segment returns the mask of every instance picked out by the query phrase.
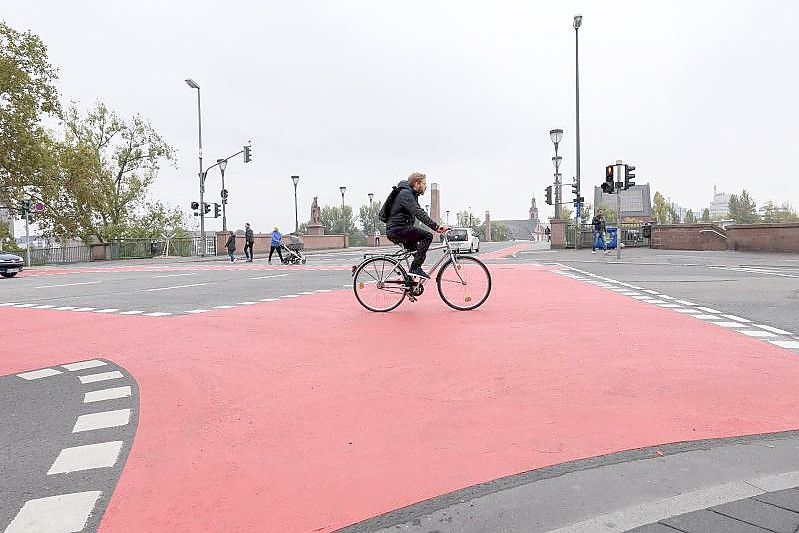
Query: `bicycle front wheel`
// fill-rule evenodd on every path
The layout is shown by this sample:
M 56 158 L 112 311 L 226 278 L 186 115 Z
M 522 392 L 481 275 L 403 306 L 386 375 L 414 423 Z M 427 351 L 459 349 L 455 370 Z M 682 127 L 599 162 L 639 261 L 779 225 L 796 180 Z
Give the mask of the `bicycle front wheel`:
M 407 275 L 404 269 L 398 262 L 386 257 L 374 257 L 362 263 L 355 271 L 353 286 L 356 298 L 360 304 L 370 311 L 379 312 L 387 312 L 399 306 L 406 296 L 406 289 Z
M 445 262 L 438 274 L 436 281 L 440 296 L 445 303 L 456 310 L 471 310 L 475 309 L 484 303 L 490 294 L 492 281 L 489 270 L 480 260 L 469 256 L 459 256 L 455 261 L 451 259 Z

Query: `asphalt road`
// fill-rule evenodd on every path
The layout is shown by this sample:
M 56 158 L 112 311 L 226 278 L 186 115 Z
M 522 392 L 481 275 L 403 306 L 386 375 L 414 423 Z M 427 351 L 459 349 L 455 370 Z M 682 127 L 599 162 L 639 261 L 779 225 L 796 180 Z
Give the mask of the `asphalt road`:
M 531 251 L 518 254 L 518 261 L 536 260 L 540 262 L 563 265 L 602 276 L 622 281 L 691 301 L 757 322 L 771 325 L 799 335 L 799 256 L 792 254 L 764 254 L 737 252 L 693 252 L 627 248 L 622 251 L 622 261 L 617 261 L 615 251 L 608 255 L 592 254 L 590 250 L 566 251 Z M 585 311 L 601 315 L 601 308 Z
M 88 264 L 27 270 L 15 278 L 0 280 L 2 289 L 0 304 L 16 304 L 41 309 L 82 310 L 90 312 L 120 314 L 142 314 L 154 316 L 167 316 L 205 312 L 317 292 L 329 291 L 351 286 L 351 268 L 363 258 L 365 250 L 350 250 L 309 255 L 306 265 L 280 265 L 276 258 L 270 266 L 264 258 L 257 258 L 251 264 L 238 260 L 234 265 L 222 259 L 198 262 L 161 260 L 118 262 L 107 264 Z M 480 252 L 489 253 L 507 247 L 513 243 L 483 243 Z M 440 251 L 428 254 L 428 264 L 440 257 Z

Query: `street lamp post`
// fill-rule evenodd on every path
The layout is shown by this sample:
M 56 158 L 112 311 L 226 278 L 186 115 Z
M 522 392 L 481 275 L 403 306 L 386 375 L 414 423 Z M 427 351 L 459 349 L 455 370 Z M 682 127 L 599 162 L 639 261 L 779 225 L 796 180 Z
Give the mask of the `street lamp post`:
M 575 58 L 576 80 L 576 173 L 575 180 L 577 196 L 581 196 L 580 152 L 580 109 L 579 86 L 579 31 L 582 21 L 582 15 L 574 15 L 573 26 L 575 30 Z M 579 218 L 581 205 L 576 207 L 575 212 L 575 248 L 579 248 L 579 243 L 580 227 Z
M 342 212 L 341 216 L 342 224 L 342 232 L 345 233 L 347 228 L 345 227 L 346 223 L 345 219 L 344 210 L 345 207 L 344 198 L 346 190 L 346 186 L 340 186 L 339 188 L 341 193 L 342 201 Z
M 198 152 L 199 166 L 200 192 L 200 225 L 201 241 L 200 256 L 205 258 L 206 247 L 204 218 L 205 213 L 204 194 L 204 184 L 205 176 L 203 172 L 202 149 L 201 107 L 200 92 L 200 87 L 196 82 L 191 79 L 184 80 L 188 86 L 197 90 L 198 127 L 199 148 Z
M 222 206 L 222 224 L 223 222 L 222 231 L 227 233 L 226 216 L 227 192 L 225 186 L 225 170 L 227 163 L 227 159 L 217 159 L 217 163 L 220 169 L 221 174 L 222 186 L 221 198 Z
M 294 174 L 291 178 L 294 186 L 295 206 L 295 233 L 299 234 L 298 233 L 298 213 L 297 192 L 297 188 L 300 177 Z
M 446 224 L 449 225 L 449 215 L 450 211 L 448 210 L 445 211 L 446 215 Z
M 376 225 L 376 221 L 374 220 L 373 207 L 373 201 L 374 193 L 369 193 L 367 194 L 369 201 L 369 215 L 370 221 L 373 225 L 372 231 L 373 235 L 375 230 L 377 229 Z
M 560 218 L 561 190 L 561 186 L 559 168 L 563 157 L 558 156 L 558 148 L 563 136 L 563 129 L 554 129 L 549 131 L 555 150 L 555 157 L 551 158 L 555 167 L 555 197 L 554 201 L 555 205 L 555 217 L 556 219 Z

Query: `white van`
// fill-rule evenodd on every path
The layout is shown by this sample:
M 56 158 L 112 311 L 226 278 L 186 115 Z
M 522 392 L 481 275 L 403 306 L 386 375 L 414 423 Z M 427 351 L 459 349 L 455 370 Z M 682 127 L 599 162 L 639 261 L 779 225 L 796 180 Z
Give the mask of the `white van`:
M 471 228 L 453 228 L 449 235 L 450 245 L 454 251 L 473 253 L 474 252 L 479 252 L 480 241 L 474 230 Z

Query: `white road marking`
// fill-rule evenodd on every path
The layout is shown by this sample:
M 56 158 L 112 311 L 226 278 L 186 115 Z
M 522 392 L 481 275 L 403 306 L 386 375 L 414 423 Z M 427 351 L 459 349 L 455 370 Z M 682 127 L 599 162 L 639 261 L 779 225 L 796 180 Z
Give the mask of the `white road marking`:
M 321 293 L 331 292 L 334 290 L 332 289 L 321 289 L 316 291 L 316 292 Z
M 115 410 L 88 414 L 79 416 L 72 431 L 74 433 L 127 425 L 130 420 L 130 409 Z
M 79 376 L 79 379 L 82 384 L 94 383 L 95 382 L 124 378 L 124 375 L 119 371 L 111 371 L 102 373 Z
M 259 300 L 262 302 L 269 302 L 276 301 L 279 299 L 277 298 L 266 298 Z
M 198 314 L 207 312 L 210 310 L 204 309 L 197 309 L 193 310 L 187 311 L 187 313 L 192 314 Z
M 143 314 L 143 311 L 135 310 L 131 311 L 127 311 L 119 313 L 122 315 L 134 315 Z
M 645 295 L 639 295 L 635 296 L 631 296 L 634 298 L 640 300 L 646 300 L 651 299 L 651 296 Z
M 153 279 L 162 278 L 179 277 L 196 275 L 196 273 L 195 272 L 192 272 L 188 273 L 172 274 L 153 276 Z
M 131 386 L 124 386 L 122 387 L 117 387 L 88 392 L 84 396 L 84 403 L 90 403 L 107 400 L 127 397 L 131 396 Z
M 16 302 L 6 302 L 4 303 L 0 303 L 0 307 L 13 306 L 18 305 L 18 303 Z
M 629 296 L 635 296 L 640 295 L 640 293 L 631 291 L 623 291 L 620 293 Z
M 310 295 L 315 293 L 313 292 L 301 292 L 298 294 L 303 295 Z
M 662 300 L 652 299 L 648 300 L 641 300 L 644 301 L 647 303 L 654 304 L 666 304 Z
M 101 309 L 93 311 L 96 313 L 112 313 L 120 311 L 118 310 L 120 309 L 113 308 L 110 308 L 106 309 Z
M 92 307 L 83 307 L 81 308 L 76 308 L 72 310 L 75 312 L 86 312 L 93 311 L 96 309 Z
M 259 302 L 246 301 L 248 302 L 238 302 L 237 306 L 238 305 L 254 305 L 258 303 Z
M 219 305 L 221 306 L 216 306 L 213 308 L 218 309 L 230 309 L 235 307 L 236 306 L 226 305 Z
M 670 300 L 676 300 L 676 298 L 674 297 L 669 296 L 661 294 L 662 295 L 659 295 L 660 298 Z
M 36 309 L 50 309 L 56 307 L 53 305 L 39 305 L 32 308 Z
M 143 316 L 154 317 L 159 317 L 168 316 L 172 315 L 172 313 L 166 312 L 152 312 L 150 313 L 144 313 Z
M 771 332 L 783 335 L 793 335 L 793 333 L 777 328 L 766 325 L 753 324 L 754 326 L 765 330 Z
M 268 279 L 281 277 L 288 276 L 288 274 L 278 274 L 276 275 L 271 275 L 255 277 L 248 278 L 251 280 L 255 280 Z
M 107 365 L 107 363 L 103 361 L 94 359 L 95 360 L 90 360 L 79 362 L 63 365 L 60 366 L 70 371 L 75 371 L 98 367 Z
M 39 379 L 56 375 L 63 373 L 58 370 L 51 368 L 46 368 L 44 369 L 38 370 L 17 374 L 17 376 L 23 379 L 28 380 L 32 380 Z
M 177 286 L 163 287 L 144 289 L 144 292 L 149 292 L 169 290 L 173 290 L 178 289 L 195 287 L 207 285 L 207 283 L 196 283 L 194 284 L 179 285 Z
M 715 324 L 719 326 L 730 328 L 745 328 L 750 327 L 747 325 L 739 322 L 729 321 L 722 321 L 718 322 L 712 322 Z
M 711 308 L 705 307 L 700 307 L 702 306 L 696 308 L 707 313 L 720 313 L 720 311 Z
M 799 341 L 789 340 L 769 340 L 769 342 L 780 347 L 788 349 L 799 349 Z
M 4 533 L 69 533 L 83 531 L 97 501 L 101 495 L 101 491 L 89 491 L 78 493 L 74 493 L 29 500 L 24 504 L 22 508 L 6 529 Z
M 751 337 L 761 338 L 770 337 L 775 337 L 776 335 L 770 332 L 757 330 L 739 330 L 739 332 Z
M 677 309 L 681 308 L 681 306 L 677 304 L 669 303 L 659 303 L 661 304 L 656 304 L 660 307 L 666 308 Z
M 296 294 L 291 294 L 293 295 L 284 295 L 280 297 L 282 298 L 295 298 L 300 296 Z
M 722 314 L 722 316 L 728 319 L 744 323 L 751 323 L 751 321 L 744 318 L 739 317 L 735 315 L 726 314 Z
M 122 447 L 124 441 L 111 441 L 62 449 L 47 473 L 49 475 L 94 469 L 111 467 L 115 465 Z
M 77 307 L 71 306 L 61 306 L 63 307 L 58 307 L 53 310 L 57 310 L 62 311 L 67 310 L 73 310 L 77 309 Z
M 684 305 L 694 306 L 698 304 L 696 304 L 685 300 L 676 300 L 676 304 L 677 303 Z
M 704 320 L 718 320 L 718 316 L 717 315 L 705 314 L 696 314 L 691 316 L 693 316 L 693 317 Z
M 102 281 L 90 281 L 88 282 L 80 282 L 64 284 L 50 285 L 40 286 L 34 287 L 37 289 L 53 288 L 73 286 L 89 285 L 94 284 L 98 284 Z
M 701 311 L 696 310 L 692 308 L 687 308 L 689 309 L 682 308 L 684 309 L 675 309 L 676 312 L 694 315 L 695 314 L 701 314 Z
M 16 304 L 15 307 L 20 308 L 28 308 L 33 307 L 37 304 L 25 303 L 21 303 L 23 304 Z
M 650 294 L 655 295 L 659 294 L 658 291 L 646 289 L 645 289 L 642 291 Z

